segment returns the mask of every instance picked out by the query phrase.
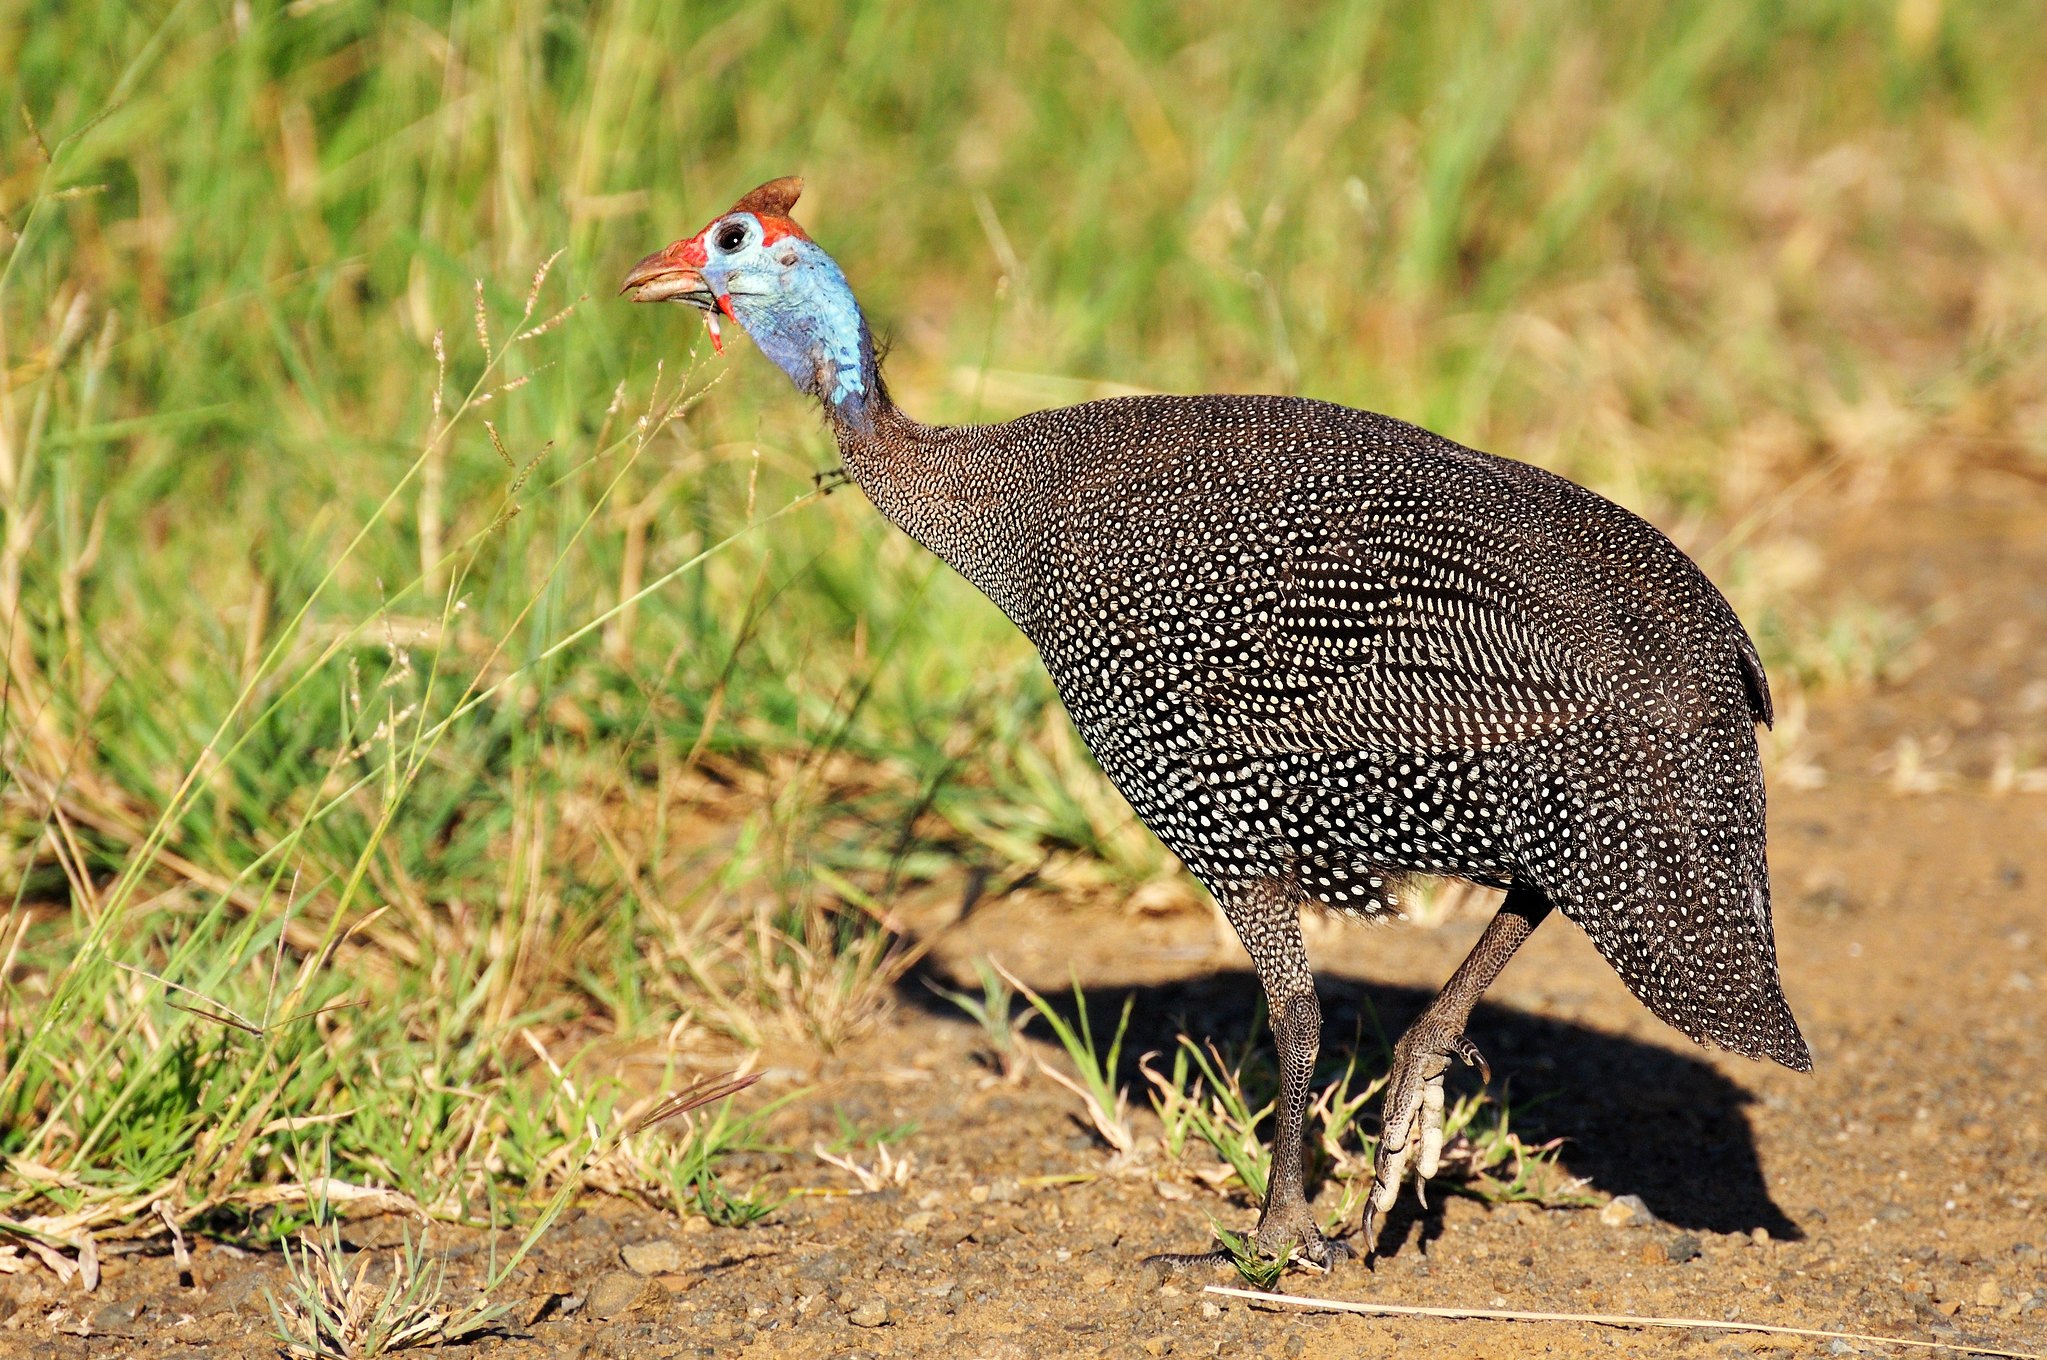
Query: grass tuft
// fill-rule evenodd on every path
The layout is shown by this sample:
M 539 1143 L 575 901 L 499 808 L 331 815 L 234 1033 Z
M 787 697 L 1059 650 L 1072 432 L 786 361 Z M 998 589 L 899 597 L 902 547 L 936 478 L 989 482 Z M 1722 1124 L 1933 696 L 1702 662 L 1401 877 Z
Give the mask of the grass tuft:
M 1023 1032 L 1037 1012 L 1031 1007 L 1018 1012 L 1015 1005 L 1016 991 L 987 957 L 977 957 L 974 962 L 982 990 L 980 996 L 942 987 L 927 980 L 926 985 L 937 995 L 954 1003 L 980 1026 L 988 1042 L 990 1056 L 998 1074 L 1004 1082 L 1013 1084 L 1022 1080 L 1027 1071 Z
M 427 1254 L 424 1234 L 388 1256 L 389 1278 L 381 1285 L 372 1277 L 373 1255 L 366 1250 L 349 1253 L 342 1242 L 339 1223 L 330 1218 L 323 1230 L 300 1232 L 295 1250 L 290 1241 L 282 1243 L 287 1273 L 284 1296 L 270 1298 L 275 1340 L 287 1355 L 305 1360 L 368 1360 L 406 1349 L 444 1346 L 472 1340 L 493 1329 L 510 1306 L 490 1303 L 484 1296 L 458 1308 L 445 1300 L 445 1262 Z
M 991 964 L 1002 981 L 1017 992 L 1047 1024 L 1076 1070 L 1077 1080 L 1037 1059 L 1040 1071 L 1081 1098 L 1091 1127 L 1116 1154 L 1128 1155 L 1136 1149 L 1136 1140 L 1130 1124 L 1128 1096 L 1116 1078 L 1135 996 L 1127 995 L 1113 1036 L 1105 1051 L 1097 1045 L 1079 979 L 1071 981 L 1076 1020 L 1071 1022 L 1000 963 Z
M 1249 1236 L 1237 1234 L 1212 1222 L 1211 1229 L 1241 1279 L 1253 1289 L 1274 1290 L 1289 1268 L 1290 1256 L 1273 1257 L 1261 1251 Z

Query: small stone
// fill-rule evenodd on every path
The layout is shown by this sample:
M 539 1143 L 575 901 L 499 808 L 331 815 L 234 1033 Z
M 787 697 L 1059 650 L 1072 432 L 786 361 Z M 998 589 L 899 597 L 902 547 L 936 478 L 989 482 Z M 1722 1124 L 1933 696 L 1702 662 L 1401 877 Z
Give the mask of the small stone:
M 1640 1196 L 1631 1194 L 1617 1197 L 1599 1211 L 1599 1220 L 1608 1227 L 1627 1227 L 1646 1226 L 1654 1223 L 1655 1219 Z
M 271 1292 L 281 1296 L 286 1292 L 281 1272 L 275 1274 L 259 1269 L 250 1269 L 231 1275 L 213 1284 L 197 1310 L 203 1316 L 227 1312 L 267 1317 Z
M 1013 1178 L 1005 1177 L 997 1180 L 988 1187 L 987 1200 L 996 1203 L 1012 1203 L 1020 1201 L 1023 1197 L 1023 1191 L 1018 1181 Z
M 692 1214 L 683 1219 L 682 1226 L 682 1233 L 689 1236 L 702 1235 L 710 1232 L 713 1226 L 708 1218 L 700 1214 Z
M 621 1258 L 628 1269 L 639 1275 L 663 1274 L 681 1270 L 683 1263 L 683 1255 L 678 1245 L 672 1240 L 658 1239 L 625 1246 L 621 1251 Z
M 1753 1244 L 1759 1247 L 1766 1247 L 1771 1245 L 1772 1239 L 1766 1228 L 1758 1226 L 1751 1231 L 1750 1238 Z
M 902 1224 L 903 1231 L 914 1234 L 920 1234 L 929 1229 L 935 1218 L 934 1212 L 924 1210 L 906 1216 Z
M 845 1253 L 836 1249 L 827 1249 L 801 1262 L 796 1270 L 800 1278 L 816 1282 L 827 1288 L 839 1282 L 852 1267 Z
M 1163 1335 L 1158 1335 L 1143 1340 L 1140 1344 L 1146 1354 L 1153 1357 L 1161 1357 L 1169 1353 L 1173 1347 L 1173 1338 Z
M 1994 1280 L 1986 1280 L 1980 1283 L 1975 1293 L 1975 1303 L 1986 1308 L 1995 1308 L 2003 1304 L 2003 1294 L 1999 1283 Z
M 969 1188 L 968 1197 L 973 1204 L 984 1204 L 990 1199 L 990 1188 L 986 1185 L 975 1185 Z
M 1199 1307 L 1200 1314 L 1204 1319 L 1211 1320 L 1221 1317 L 1224 1310 L 1220 1305 L 1211 1300 L 1204 1300 Z
M 646 1281 L 640 1276 L 627 1271 L 608 1271 L 592 1281 L 586 1292 L 586 1307 L 592 1317 L 605 1320 L 618 1317 L 629 1311 L 639 1300 L 647 1287 Z
M 90 1324 L 92 1331 L 106 1333 L 122 1333 L 133 1327 L 145 1308 L 142 1302 L 123 1302 L 104 1305 L 93 1313 Z
M 1699 1237 L 1688 1233 L 1679 1233 L 1666 1240 L 1662 1245 L 1667 1260 L 1672 1264 L 1683 1264 L 1699 1257 L 1702 1253 L 1702 1246 Z
M 886 1301 L 878 1295 L 869 1294 L 861 1297 L 846 1310 L 846 1320 L 856 1327 L 871 1328 L 885 1326 L 889 1321 L 889 1310 Z

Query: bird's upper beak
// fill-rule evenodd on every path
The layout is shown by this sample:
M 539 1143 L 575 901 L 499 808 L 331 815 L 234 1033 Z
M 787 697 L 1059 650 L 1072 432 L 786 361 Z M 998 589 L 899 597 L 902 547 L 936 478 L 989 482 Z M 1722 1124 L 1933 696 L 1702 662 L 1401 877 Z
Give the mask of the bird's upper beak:
M 697 268 L 682 261 L 681 254 L 686 242 L 678 242 L 641 259 L 629 272 L 620 291 L 638 302 L 680 301 L 707 311 L 717 307 L 718 299 Z

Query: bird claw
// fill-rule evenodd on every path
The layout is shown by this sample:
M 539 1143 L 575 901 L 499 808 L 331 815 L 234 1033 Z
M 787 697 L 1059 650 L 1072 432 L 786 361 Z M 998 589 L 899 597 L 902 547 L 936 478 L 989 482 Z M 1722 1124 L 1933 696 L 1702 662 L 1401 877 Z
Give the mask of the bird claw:
M 1460 1033 L 1434 1044 L 1403 1042 L 1396 1046 L 1394 1067 L 1388 1082 L 1382 1114 L 1382 1131 L 1363 1223 L 1363 1237 L 1368 1251 L 1373 1250 L 1378 1219 L 1396 1204 L 1400 1188 L 1412 1161 L 1419 1203 L 1427 1208 L 1425 1185 L 1439 1172 L 1444 1141 L 1445 1077 L 1451 1056 L 1477 1068 L 1485 1081 L 1490 1081 L 1490 1068 L 1474 1043 Z
M 1450 1043 L 1451 1052 L 1467 1065 L 1478 1069 L 1483 1084 L 1491 1084 L 1491 1074 L 1489 1064 L 1475 1043 L 1463 1034 L 1459 1034 Z
M 1267 1208 L 1243 1245 L 1267 1260 L 1283 1260 L 1291 1267 L 1303 1267 L 1327 1273 L 1356 1253 L 1345 1242 L 1325 1236 L 1305 1200 L 1293 1195 Z M 1227 1246 L 1200 1253 L 1163 1253 L 1144 1257 L 1142 1264 L 1165 1270 L 1232 1266 L 1234 1258 Z

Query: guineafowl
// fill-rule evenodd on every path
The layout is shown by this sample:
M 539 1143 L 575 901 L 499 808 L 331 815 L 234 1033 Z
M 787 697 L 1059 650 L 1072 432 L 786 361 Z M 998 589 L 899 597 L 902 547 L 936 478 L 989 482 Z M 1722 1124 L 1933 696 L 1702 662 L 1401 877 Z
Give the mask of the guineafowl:
M 637 301 L 680 301 L 734 322 L 823 410 L 847 472 L 885 516 L 982 590 L 1036 646 L 1080 735 L 1137 814 L 1213 893 L 1247 949 L 1267 999 L 1282 1075 L 1268 1188 L 1254 1240 L 1264 1253 L 1329 1265 L 1347 1250 L 1322 1234 L 1303 1194 L 1302 1124 L 1322 1021 L 1299 922 L 1308 904 L 1367 919 L 1398 914 L 1401 884 L 1412 875 L 1452 876 L 1506 890 L 1504 904 L 1445 987 L 1396 1045 L 1362 1241 L 1412 1170 L 1420 1183 L 1439 1169 L 1446 1071 L 1453 1057 L 1484 1065 L 1463 1030 L 1477 1000 L 1553 906 L 1579 924 L 1641 1002 L 1694 1040 L 1808 1071 L 1811 1057 L 1780 985 L 1771 919 L 1757 722 L 1771 722 L 1771 699 L 1758 654 L 1730 606 L 1692 561 L 1643 519 L 1545 470 L 1463 447 L 1406 422 L 1315 400 L 1227 395 L 1109 399 L 969 428 L 920 425 L 891 402 L 868 327 L 841 268 L 790 218 L 802 181 L 785 177 L 756 188 L 702 229 L 635 264 L 622 290 Z

